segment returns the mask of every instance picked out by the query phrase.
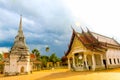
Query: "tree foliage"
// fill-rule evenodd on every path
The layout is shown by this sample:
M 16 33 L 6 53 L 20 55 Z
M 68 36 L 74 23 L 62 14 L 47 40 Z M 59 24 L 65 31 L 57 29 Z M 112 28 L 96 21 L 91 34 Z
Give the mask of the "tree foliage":
M 48 61 L 49 63 L 49 57 L 45 55 L 43 56 L 41 56 L 42 67 L 46 67 L 47 63 Z
M 3 73 L 4 68 L 4 64 L 0 64 L 0 72 Z M 0 61 L 4 60 L 3 59 L 3 56 L 0 52 Z
M 3 59 L 3 57 L 1 53 L 0 55 L 0 61 L 4 60 Z
M 47 67 L 47 62 L 53 62 L 54 65 L 56 62 L 60 62 L 62 60 L 56 56 L 56 53 L 53 53 L 49 56 L 44 55 L 40 55 L 40 53 L 38 49 L 34 49 L 33 48 L 32 53 L 35 54 L 37 60 L 41 61 L 42 64 L 40 65 L 42 69 L 43 68 Z M 50 48 L 48 47 L 46 47 L 45 51 L 48 52 L 49 52 Z
M 53 53 L 52 55 L 51 53 L 50 60 L 51 62 L 55 63 L 60 61 L 60 58 L 57 57 L 55 53 Z
M 35 54 L 37 60 L 40 60 L 40 53 L 38 49 L 34 49 L 33 48 L 32 53 Z

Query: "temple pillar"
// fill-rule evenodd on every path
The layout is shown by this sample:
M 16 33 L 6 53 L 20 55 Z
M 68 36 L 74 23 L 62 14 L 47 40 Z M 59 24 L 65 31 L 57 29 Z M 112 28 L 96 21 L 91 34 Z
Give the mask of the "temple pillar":
M 96 66 L 95 62 L 95 58 L 93 53 L 92 56 L 92 70 L 94 71 Z
M 71 68 L 70 59 L 68 57 L 68 68 L 70 71 Z
M 73 59 L 73 67 L 75 67 L 75 62 L 74 53 L 72 57 Z
M 85 64 L 86 69 L 89 70 L 87 60 L 86 56 L 88 55 L 84 54 L 84 58 Z
M 100 54 L 101 58 L 101 65 L 104 66 L 103 60 L 103 56 L 104 55 Z

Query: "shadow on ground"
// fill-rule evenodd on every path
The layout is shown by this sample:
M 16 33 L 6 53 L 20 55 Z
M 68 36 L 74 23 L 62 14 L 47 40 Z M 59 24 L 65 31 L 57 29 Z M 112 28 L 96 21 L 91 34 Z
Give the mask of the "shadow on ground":
M 53 73 L 49 75 L 42 77 L 41 77 L 35 80 L 50 80 L 57 79 L 70 77 L 74 76 L 83 75 L 87 75 L 95 73 L 107 73 L 105 74 L 110 73 L 120 73 L 120 68 L 118 69 L 111 69 L 105 70 L 95 71 L 91 71 L 79 72 L 69 71 L 63 72 L 59 72 Z
M 57 79 L 70 77 L 80 75 L 85 75 L 93 73 L 94 72 L 87 71 L 89 72 L 77 72 L 71 71 L 67 71 L 65 72 L 61 72 L 53 73 L 49 75 L 42 77 L 41 77 L 35 80 L 50 80 Z

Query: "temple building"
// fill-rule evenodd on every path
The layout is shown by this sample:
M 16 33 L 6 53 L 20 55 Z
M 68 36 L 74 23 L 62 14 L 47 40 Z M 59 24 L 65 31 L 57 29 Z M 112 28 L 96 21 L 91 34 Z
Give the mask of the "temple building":
M 29 48 L 27 46 L 25 41 L 25 37 L 23 33 L 22 26 L 22 17 L 21 15 L 20 21 L 18 33 L 16 37 L 15 38 L 14 43 L 9 53 L 4 53 L 4 66 L 5 64 L 4 69 L 5 76 L 6 75 L 10 75 L 23 74 L 27 74 L 31 72 L 32 70 L 32 65 L 33 65 L 31 61 L 30 62 L 30 57 L 31 57 L 29 52 Z
M 84 31 L 81 27 L 81 33 L 77 32 L 73 29 L 73 31 L 70 43 L 68 47 L 68 49 L 66 53 L 65 52 L 65 56 L 67 56 L 68 62 L 68 68 L 71 70 L 80 71 L 91 70 L 95 71 L 94 70 L 102 69 L 113 68 L 120 67 L 120 45 L 115 39 L 104 36 L 90 31 L 88 28 L 87 31 Z

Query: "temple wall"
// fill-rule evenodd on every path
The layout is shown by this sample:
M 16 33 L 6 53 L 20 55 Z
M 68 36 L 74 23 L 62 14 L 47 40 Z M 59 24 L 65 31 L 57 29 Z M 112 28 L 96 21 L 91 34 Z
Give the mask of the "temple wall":
M 17 61 L 16 56 L 10 56 L 10 72 L 17 72 Z
M 106 53 L 106 57 L 108 65 L 108 67 L 119 67 L 120 65 L 120 50 L 116 49 L 109 48 L 107 52 Z
M 9 70 L 10 66 L 5 63 L 4 72 L 9 72 Z
M 22 65 L 18 65 L 18 72 L 21 73 L 21 68 L 24 67 L 24 71 L 22 72 L 28 72 L 26 64 L 20 64 Z
M 18 65 L 18 69 L 17 70 L 20 74 L 21 72 L 21 68 L 24 67 L 23 73 L 24 72 L 28 72 L 29 74 L 30 70 L 31 72 L 32 66 L 29 61 L 25 62 L 20 62 L 16 65 Z
M 9 65 L 5 64 L 4 72 L 12 73 L 16 73 L 17 72 L 21 73 L 21 68 L 24 67 L 23 73 L 24 72 L 28 72 L 29 73 L 32 69 L 32 65 L 30 63 L 29 56 L 27 60 L 29 60 L 24 62 L 23 60 L 23 62 L 19 61 L 21 62 L 17 62 L 18 59 L 17 56 L 13 55 L 15 56 L 10 56 L 10 64 Z

